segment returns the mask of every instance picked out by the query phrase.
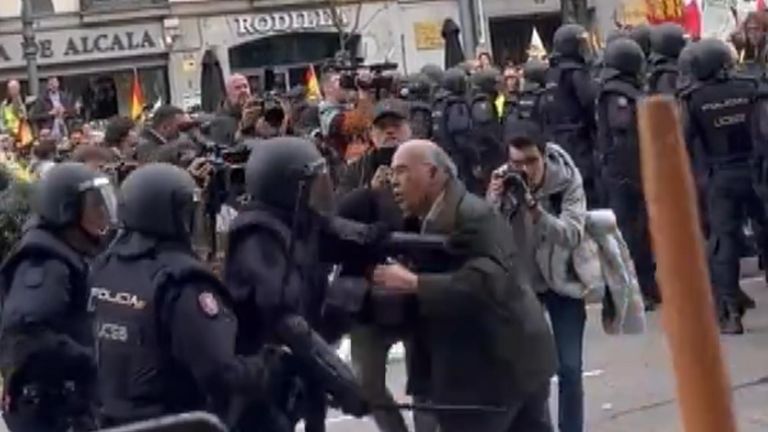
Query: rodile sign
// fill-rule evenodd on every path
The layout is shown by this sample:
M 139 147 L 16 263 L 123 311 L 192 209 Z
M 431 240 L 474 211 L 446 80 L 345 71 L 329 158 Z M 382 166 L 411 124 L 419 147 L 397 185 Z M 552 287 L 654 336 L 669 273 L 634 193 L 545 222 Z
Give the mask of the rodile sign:
M 335 28 L 333 12 L 329 9 L 317 9 L 315 10 L 303 10 L 282 12 L 278 12 L 249 16 L 235 17 L 234 20 L 236 32 L 238 36 L 245 36 L 289 32 L 293 32 L 323 28 Z M 347 16 L 343 11 L 339 9 L 338 14 L 341 26 L 346 26 L 348 22 Z

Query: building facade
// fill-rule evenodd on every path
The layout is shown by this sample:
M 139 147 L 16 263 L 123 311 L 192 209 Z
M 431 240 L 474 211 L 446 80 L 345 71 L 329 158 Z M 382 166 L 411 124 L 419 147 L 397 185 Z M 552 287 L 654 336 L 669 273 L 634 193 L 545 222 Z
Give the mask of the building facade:
M 302 82 L 308 64 L 320 64 L 336 52 L 342 42 L 365 58 L 367 63 L 395 62 L 403 72 L 414 72 L 429 63 L 443 65 L 443 43 L 440 32 L 443 21 L 448 17 L 471 28 L 464 43 L 492 47 L 496 57 L 514 59 L 527 47 L 530 30 L 535 26 L 545 40 L 559 22 L 559 0 L 147 0 L 30 0 L 33 9 L 41 77 L 59 76 L 66 90 L 76 94 L 95 119 L 128 112 L 133 78 L 138 74 L 146 101 L 152 105 L 158 100 L 192 108 L 200 99 L 203 58 L 210 51 L 218 61 L 224 74 L 239 72 L 246 74 L 257 89 L 267 90 L 277 85 L 294 85 Z M 13 78 L 24 80 L 26 76 L 20 23 L 21 0 L 1 0 L 0 5 L 0 82 Z M 613 0 L 594 0 L 610 5 Z

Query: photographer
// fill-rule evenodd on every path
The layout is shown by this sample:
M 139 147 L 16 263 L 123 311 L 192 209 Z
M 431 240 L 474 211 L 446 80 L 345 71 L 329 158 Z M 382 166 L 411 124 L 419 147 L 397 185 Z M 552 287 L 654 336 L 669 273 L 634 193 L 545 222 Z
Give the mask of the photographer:
M 408 107 L 406 102 L 396 99 L 387 99 L 377 103 L 375 107 L 369 136 L 373 146 L 367 149 L 357 160 L 348 164 L 341 177 L 337 191 L 341 195 L 361 187 L 371 185 L 374 180 L 379 181 L 384 176 L 393 155 L 398 145 L 411 138 L 411 131 L 408 120 Z
M 210 126 L 210 138 L 218 144 L 228 146 L 234 145 L 236 141 L 236 136 L 240 128 L 240 123 L 243 117 L 245 104 L 251 99 L 251 89 L 247 79 L 244 75 L 238 74 L 234 74 L 226 80 L 226 92 L 227 98 L 223 105 L 216 115 Z
M 527 120 L 511 120 L 505 127 L 504 140 L 509 149 L 509 162 L 493 173 L 487 196 L 488 200 L 492 203 L 517 226 L 524 223 L 529 244 L 529 255 L 533 287 L 549 314 L 557 350 L 559 387 L 559 430 L 563 432 L 581 431 L 583 427 L 583 395 L 582 372 L 583 340 L 586 317 L 585 301 L 567 292 L 565 276 L 574 273 L 568 271 L 571 251 L 578 246 L 584 234 L 586 215 L 586 198 L 580 173 L 570 156 L 558 145 L 546 142 L 539 125 Z

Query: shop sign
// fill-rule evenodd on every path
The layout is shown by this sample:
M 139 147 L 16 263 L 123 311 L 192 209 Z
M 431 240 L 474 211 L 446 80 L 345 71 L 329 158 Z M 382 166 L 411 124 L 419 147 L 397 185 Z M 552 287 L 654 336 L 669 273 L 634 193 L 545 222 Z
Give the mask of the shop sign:
M 49 32 L 39 32 L 36 37 L 38 61 L 41 65 L 105 59 L 162 53 L 166 51 L 163 39 L 162 27 L 158 24 L 146 26 L 123 26 L 95 29 L 78 29 Z M 22 35 L 0 36 L 0 67 L 22 67 L 25 63 Z
M 324 9 L 278 12 L 248 16 L 241 16 L 233 18 L 236 34 L 241 37 L 248 36 L 301 31 L 325 28 L 335 28 L 333 10 Z M 342 9 L 336 9 L 340 23 L 344 27 L 348 26 L 348 16 Z
M 413 23 L 416 48 L 418 50 L 432 50 L 444 48 L 444 40 L 441 33 L 442 23 L 437 21 L 423 21 Z

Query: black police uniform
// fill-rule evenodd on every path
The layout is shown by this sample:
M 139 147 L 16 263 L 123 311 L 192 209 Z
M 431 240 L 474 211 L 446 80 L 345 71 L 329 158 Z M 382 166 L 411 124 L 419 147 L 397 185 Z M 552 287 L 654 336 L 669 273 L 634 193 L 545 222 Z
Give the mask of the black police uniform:
M 76 250 L 74 244 L 64 240 L 64 230 L 78 229 L 84 193 L 96 188 L 96 180 L 108 181 L 80 163 L 62 163 L 51 169 L 39 183 L 32 201 L 34 213 L 21 240 L 7 257 L 0 270 L 3 304 L 0 344 L 0 365 L 4 380 L 3 410 L 5 423 L 11 431 L 53 431 L 69 429 L 86 430 L 94 426 L 91 410 L 92 390 L 95 373 L 92 356 L 91 318 L 87 312 L 88 288 L 87 281 L 89 254 L 84 250 L 95 251 L 96 239 L 88 239 L 95 243 Z
M 468 188 L 472 193 L 481 194 L 486 190 L 490 177 L 491 172 L 507 159 L 502 144 L 502 113 L 496 110 L 497 87 L 499 80 L 499 74 L 495 69 L 476 72 L 472 77 L 473 92 L 470 105 L 472 120 L 472 137 L 473 145 L 480 151 L 480 162 L 481 174 L 475 181 L 466 183 Z
M 680 25 L 673 23 L 663 23 L 651 29 L 650 38 L 651 53 L 648 59 L 649 66 L 648 81 L 647 85 L 649 94 L 663 94 L 674 95 L 677 90 L 678 67 L 677 60 L 681 50 L 686 46 L 685 31 Z
M 623 37 L 609 44 L 605 52 L 605 77 L 598 96 L 598 151 L 606 202 L 616 215 L 619 227 L 626 240 L 635 265 L 639 283 L 647 305 L 657 303 L 659 298 L 655 283 L 654 266 L 648 227 L 648 217 L 641 183 L 639 144 L 636 116 L 636 104 L 643 95 L 641 76 L 645 59 L 639 46 L 632 40 Z
M 542 98 L 546 90 L 546 76 L 548 67 L 546 63 L 534 59 L 529 61 L 523 66 L 524 80 L 524 84 L 517 102 L 513 108 L 509 112 L 505 113 L 505 123 L 514 120 L 529 120 L 535 122 L 543 129 L 542 108 Z
M 582 48 L 583 43 L 582 36 L 586 32 L 582 26 L 569 24 L 558 29 L 555 34 L 553 55 L 550 61 L 550 67 L 547 73 L 547 88 L 542 107 L 544 128 L 548 138 L 561 146 L 570 154 L 581 173 L 589 207 L 595 207 L 599 201 L 597 185 L 597 176 L 594 160 L 594 138 L 596 133 L 595 114 L 595 101 L 596 91 Z
M 731 63 L 730 51 L 724 43 L 714 40 L 707 40 L 699 43 L 693 57 L 692 68 L 698 82 L 688 95 L 685 103 L 687 112 L 687 138 L 696 144 L 707 169 L 707 198 L 710 222 L 710 244 L 709 253 L 712 280 L 721 309 L 721 331 L 728 333 L 743 333 L 739 281 L 739 248 L 743 223 L 747 216 L 760 227 L 765 226 L 766 216 L 764 205 L 758 197 L 753 183 L 752 168 L 755 135 L 753 126 L 757 87 L 755 81 L 744 79 L 732 79 L 725 70 Z M 757 242 L 760 249 L 765 251 L 768 246 L 765 236 L 761 235 Z
M 266 402 L 270 370 L 261 356 L 241 357 L 234 355 L 237 326 L 227 291 L 214 275 L 195 256 L 189 241 L 190 218 L 194 211 L 194 181 L 185 171 L 166 164 L 151 164 L 140 168 L 127 177 L 122 188 L 121 218 L 125 227 L 107 251 L 95 261 L 90 278 L 90 303 L 94 313 L 101 423 L 110 426 L 175 413 L 197 410 L 208 410 L 220 416 L 233 427 L 240 421 L 235 403 Z M 265 430 L 286 430 L 268 428 L 272 425 L 265 420 Z
M 465 182 L 474 182 L 474 171 L 480 166 L 481 160 L 480 150 L 474 145 L 472 137 L 473 120 L 470 105 L 467 99 L 467 90 L 466 75 L 464 71 L 458 68 L 452 68 L 445 72 L 442 88 L 437 92 L 433 106 L 433 136 L 437 144 L 446 151 L 457 166 L 459 177 Z
M 303 414 L 308 431 L 324 431 L 326 392 L 346 411 L 360 416 L 359 396 L 363 393 L 355 384 L 352 372 L 337 358 L 335 352 L 322 339 L 321 334 L 329 339 L 333 336 L 324 325 L 322 311 L 330 306 L 356 313 L 362 309 L 365 296 L 365 288 L 351 284 L 328 284 L 329 263 L 334 261 L 324 253 L 343 253 L 343 247 L 328 232 L 326 220 L 308 205 L 314 200 L 315 182 L 322 179 L 322 159 L 312 143 L 299 139 L 286 137 L 266 141 L 252 151 L 246 170 L 246 183 L 252 202 L 235 220 L 230 228 L 230 237 L 225 265 L 225 280 L 234 302 L 234 309 L 239 321 L 237 347 L 239 354 L 252 354 L 264 343 L 287 344 L 296 355 L 303 368 L 299 378 L 306 383 L 306 410 Z M 311 357 L 316 354 L 323 356 L 321 363 L 334 369 L 330 375 Z

